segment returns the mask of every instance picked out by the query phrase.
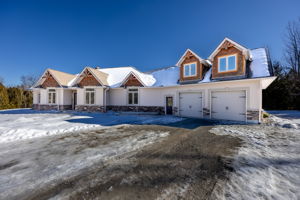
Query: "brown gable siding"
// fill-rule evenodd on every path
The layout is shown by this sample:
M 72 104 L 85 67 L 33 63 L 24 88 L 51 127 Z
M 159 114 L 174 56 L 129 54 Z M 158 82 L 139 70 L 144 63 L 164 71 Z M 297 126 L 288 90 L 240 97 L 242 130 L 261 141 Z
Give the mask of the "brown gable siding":
M 97 79 L 87 70 L 83 73 L 82 77 L 83 76 L 84 76 L 80 82 L 78 83 L 79 87 L 90 86 L 101 86 L 101 85 Z
M 127 79 L 127 81 L 120 87 L 134 86 L 143 87 L 143 85 L 132 73 Z
M 58 83 L 53 77 L 50 73 L 46 73 L 45 75 L 46 79 L 41 85 L 42 88 L 53 87 L 60 87 L 60 85 Z
M 181 81 L 199 80 L 203 78 L 202 73 L 203 67 L 198 58 L 194 56 L 191 52 L 187 52 L 182 63 L 180 65 L 180 81 Z M 197 68 L 196 76 L 188 77 L 184 77 L 184 65 L 190 63 L 196 63 L 196 70 Z
M 232 44 L 230 42 L 226 41 L 220 48 L 221 50 L 214 56 L 213 61 L 212 75 L 212 79 L 223 78 L 237 76 L 244 76 L 246 71 L 246 65 L 245 58 L 242 52 L 238 49 Z M 235 54 L 237 55 L 237 70 L 229 72 L 219 72 L 218 69 L 218 58 L 223 56 L 232 55 Z

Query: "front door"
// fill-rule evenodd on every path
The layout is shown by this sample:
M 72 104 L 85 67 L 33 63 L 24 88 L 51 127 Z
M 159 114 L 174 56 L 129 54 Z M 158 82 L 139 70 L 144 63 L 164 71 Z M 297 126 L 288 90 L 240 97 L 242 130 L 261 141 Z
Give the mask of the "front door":
M 173 97 L 166 97 L 166 114 L 171 115 L 173 114 Z
M 75 110 L 77 103 L 77 93 L 75 93 L 77 92 L 73 93 L 73 110 Z

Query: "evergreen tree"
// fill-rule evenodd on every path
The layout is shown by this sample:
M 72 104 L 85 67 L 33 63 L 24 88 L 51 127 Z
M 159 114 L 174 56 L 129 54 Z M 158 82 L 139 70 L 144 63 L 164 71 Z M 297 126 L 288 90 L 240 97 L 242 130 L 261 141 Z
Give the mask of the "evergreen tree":
M 5 87 L 5 86 L 0 83 L 0 110 L 2 109 L 6 109 L 10 107 L 9 104 L 9 100 L 7 91 Z

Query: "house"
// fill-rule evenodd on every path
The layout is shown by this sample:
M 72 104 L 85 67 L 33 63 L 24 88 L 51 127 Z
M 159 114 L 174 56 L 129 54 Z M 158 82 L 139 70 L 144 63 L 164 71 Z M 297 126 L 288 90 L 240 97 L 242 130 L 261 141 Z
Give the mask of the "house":
M 55 109 L 60 110 L 71 109 L 81 111 L 92 111 L 105 112 L 109 110 L 118 111 L 153 112 L 187 117 L 257 122 L 261 122 L 262 100 L 262 90 L 267 88 L 275 79 L 266 48 L 249 49 L 229 39 L 225 38 L 207 59 L 202 58 L 190 49 L 186 50 L 175 66 L 159 69 L 146 73 L 141 72 L 134 67 L 100 68 L 85 67 L 80 73 L 75 75 L 62 72 L 51 69 L 47 69 L 32 89 L 34 96 L 34 109 L 44 110 Z

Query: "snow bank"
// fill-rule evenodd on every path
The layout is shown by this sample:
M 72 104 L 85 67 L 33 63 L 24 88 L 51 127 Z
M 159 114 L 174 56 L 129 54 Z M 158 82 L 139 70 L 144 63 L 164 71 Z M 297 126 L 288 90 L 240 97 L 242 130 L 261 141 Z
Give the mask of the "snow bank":
M 229 174 L 229 180 L 224 184 L 218 184 L 213 194 L 219 199 L 242 199 L 246 200 L 259 199 L 294 199 L 296 200 L 300 198 L 300 130 L 279 128 L 270 126 L 259 126 L 225 126 L 213 128 L 211 132 L 216 134 L 236 136 L 241 138 L 246 143 L 239 149 L 238 154 L 235 158 L 233 165 L 234 171 Z

